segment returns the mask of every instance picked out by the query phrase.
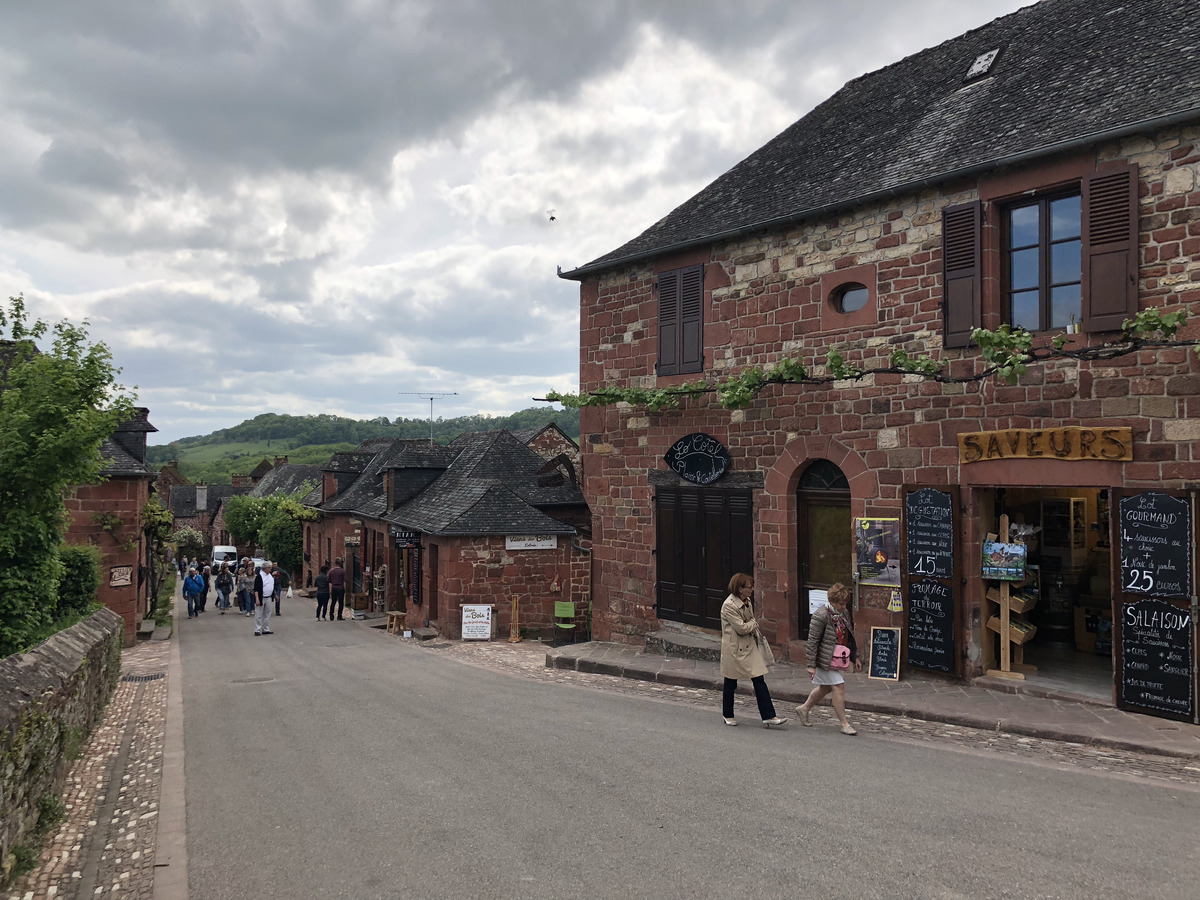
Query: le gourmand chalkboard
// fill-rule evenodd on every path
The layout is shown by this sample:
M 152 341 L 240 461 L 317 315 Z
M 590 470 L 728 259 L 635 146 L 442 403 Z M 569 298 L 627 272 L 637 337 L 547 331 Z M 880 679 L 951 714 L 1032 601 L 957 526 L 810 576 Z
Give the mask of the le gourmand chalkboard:
M 954 534 L 953 497 L 951 493 L 931 488 L 924 488 L 908 493 L 905 499 L 906 509 L 905 525 L 908 574 L 942 578 L 952 578 Z
M 955 612 L 952 589 L 939 581 L 927 580 L 910 580 L 907 587 L 907 660 L 909 664 L 940 671 L 955 672 L 954 645 Z
M 1161 492 L 1149 491 L 1120 498 L 1119 510 L 1120 546 L 1122 590 L 1127 593 L 1138 593 L 1164 597 L 1191 597 L 1190 554 L 1192 543 L 1190 518 L 1187 501 Z
M 899 680 L 901 636 L 901 629 L 894 627 L 871 627 L 870 656 L 868 678 L 895 681 Z
M 1125 704 L 1173 714 L 1191 719 L 1194 715 L 1193 681 L 1191 673 L 1194 629 L 1189 610 L 1177 608 L 1162 600 L 1148 598 L 1125 604 L 1122 609 L 1121 630 L 1122 643 L 1120 687 Z

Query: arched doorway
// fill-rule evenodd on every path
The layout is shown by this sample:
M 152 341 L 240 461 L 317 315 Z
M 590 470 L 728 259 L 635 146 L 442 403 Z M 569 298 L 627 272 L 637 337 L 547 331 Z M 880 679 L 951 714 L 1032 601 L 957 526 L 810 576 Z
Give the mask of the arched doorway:
M 854 548 L 849 483 L 841 469 L 830 461 L 822 459 L 810 463 L 801 476 L 797 489 L 797 570 L 799 578 L 798 603 L 799 636 L 806 639 L 814 600 L 818 609 L 823 602 L 823 592 L 836 582 L 852 585 Z

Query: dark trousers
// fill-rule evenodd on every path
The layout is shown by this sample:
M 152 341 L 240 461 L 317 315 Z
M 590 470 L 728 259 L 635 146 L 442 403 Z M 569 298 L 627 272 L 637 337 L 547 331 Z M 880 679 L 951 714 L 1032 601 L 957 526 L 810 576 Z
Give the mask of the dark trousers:
M 765 682 L 765 675 L 751 679 L 760 715 L 763 720 L 768 720 L 776 717 L 776 711 Z M 736 679 L 725 678 L 723 686 L 723 699 L 722 708 L 724 717 L 731 718 L 735 715 L 733 701 L 737 683 Z
M 318 593 L 316 596 L 317 605 L 316 610 L 316 618 L 320 619 L 325 618 L 328 605 L 329 605 L 329 595 L 323 595 Z
M 343 619 L 345 592 L 345 586 L 341 587 L 331 587 L 331 597 L 329 611 L 329 616 L 332 620 L 335 606 L 337 609 L 337 619 Z

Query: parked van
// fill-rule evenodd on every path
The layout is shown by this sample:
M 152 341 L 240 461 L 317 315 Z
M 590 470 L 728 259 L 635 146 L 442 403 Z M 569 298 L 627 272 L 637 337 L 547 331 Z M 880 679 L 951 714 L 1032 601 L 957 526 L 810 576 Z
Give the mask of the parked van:
M 235 567 L 239 559 L 237 547 L 229 545 L 216 545 L 212 547 L 210 559 L 210 565 L 214 570 L 219 569 L 222 562 L 228 562 L 231 567 Z

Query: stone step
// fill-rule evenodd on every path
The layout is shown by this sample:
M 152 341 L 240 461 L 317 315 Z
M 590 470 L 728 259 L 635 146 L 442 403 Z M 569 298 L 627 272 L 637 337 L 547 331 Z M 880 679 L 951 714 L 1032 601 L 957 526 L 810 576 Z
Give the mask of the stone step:
M 425 641 L 432 640 L 438 637 L 438 632 L 436 628 L 428 627 L 419 627 L 412 629 L 413 637 L 420 641 Z
M 153 618 L 142 619 L 138 626 L 137 635 L 137 640 L 149 640 L 155 631 L 155 623 Z
M 671 630 L 661 630 L 646 636 L 645 652 L 651 654 L 659 654 L 670 657 L 719 662 L 721 640 L 720 636 L 693 632 L 683 632 Z
M 154 628 L 154 629 L 150 639 L 153 641 L 164 641 L 170 638 L 172 630 L 170 625 L 165 625 Z

